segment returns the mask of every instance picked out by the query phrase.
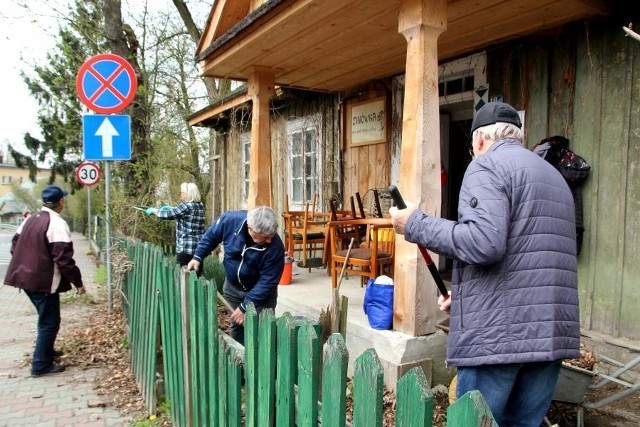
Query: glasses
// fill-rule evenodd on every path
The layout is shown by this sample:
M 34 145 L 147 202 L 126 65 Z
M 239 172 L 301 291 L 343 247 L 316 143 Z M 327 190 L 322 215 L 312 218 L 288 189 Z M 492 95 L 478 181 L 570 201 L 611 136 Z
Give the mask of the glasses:
M 471 141 L 469 144 L 469 153 L 472 160 L 474 159 L 474 155 L 473 144 L 478 135 L 482 133 L 478 130 L 477 130 L 473 132 Z
M 258 233 L 250 227 L 248 227 L 251 236 L 255 243 L 260 244 L 270 243 L 275 234 L 269 235 Z

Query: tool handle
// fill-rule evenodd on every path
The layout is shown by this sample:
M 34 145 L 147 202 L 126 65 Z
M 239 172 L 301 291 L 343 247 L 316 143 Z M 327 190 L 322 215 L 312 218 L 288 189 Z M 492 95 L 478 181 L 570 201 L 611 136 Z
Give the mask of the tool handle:
M 445 284 L 441 277 L 439 272 L 428 252 L 424 247 L 418 245 L 418 247 L 436 284 L 439 291 L 445 300 L 449 298 L 449 294 Z M 408 208 L 399 190 L 395 185 L 391 185 L 389 188 L 390 195 L 397 208 L 401 210 Z
M 397 207 L 399 209 L 405 209 L 408 207 L 407 206 L 397 187 L 395 185 L 391 185 L 389 188 L 390 195 L 394 203 Z

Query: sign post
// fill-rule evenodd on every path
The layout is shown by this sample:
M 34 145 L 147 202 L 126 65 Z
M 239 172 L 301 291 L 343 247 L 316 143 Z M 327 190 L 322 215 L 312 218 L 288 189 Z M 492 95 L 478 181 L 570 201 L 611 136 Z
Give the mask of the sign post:
M 92 237 L 91 220 L 91 187 L 99 182 L 100 178 L 100 168 L 96 163 L 88 162 L 82 162 L 76 169 L 76 178 L 80 184 L 87 187 L 87 230 L 90 241 Z
M 80 67 L 76 79 L 76 88 L 80 99 L 90 110 L 103 115 L 83 115 L 84 160 L 105 160 L 105 199 L 106 231 L 106 260 L 108 299 L 108 310 L 112 312 L 112 290 L 110 204 L 110 160 L 131 160 L 130 115 L 111 115 L 125 109 L 135 98 L 137 87 L 137 81 L 134 68 L 122 57 L 108 53 L 96 55 L 90 58 Z M 91 166 L 85 166 L 79 174 L 86 174 L 87 182 L 91 180 L 92 171 Z M 79 181 L 86 178 L 78 176 Z M 99 180 L 99 168 L 96 175 Z

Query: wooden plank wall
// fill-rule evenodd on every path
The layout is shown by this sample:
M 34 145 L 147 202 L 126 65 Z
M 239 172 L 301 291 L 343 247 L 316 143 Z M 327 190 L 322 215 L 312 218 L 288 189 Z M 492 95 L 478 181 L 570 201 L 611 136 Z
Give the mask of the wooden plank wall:
M 231 113 L 231 127 L 228 133 L 225 134 L 221 157 L 221 170 L 222 184 L 225 188 L 222 204 L 222 211 L 235 210 L 243 209 L 246 205 L 243 201 L 243 173 L 242 168 L 243 158 L 242 147 L 240 143 L 240 135 L 250 130 L 251 117 L 249 112 L 244 110 L 239 110 L 235 113 Z
M 273 209 L 279 214 L 284 208 L 284 200 L 287 189 L 287 169 L 288 151 L 286 137 L 286 124 L 287 120 L 320 114 L 322 122 L 321 127 L 323 160 L 322 180 L 324 200 L 319 201 L 319 210 L 329 210 L 328 199 L 331 195 L 334 187 L 340 180 L 339 121 L 337 97 L 332 95 L 316 93 L 307 93 L 295 91 L 285 100 L 281 99 L 273 104 L 271 118 L 272 162 L 272 189 Z M 224 210 L 243 209 L 242 186 L 243 182 L 242 167 L 242 147 L 239 136 L 243 132 L 250 132 L 251 112 L 237 110 L 231 127 L 226 134 L 223 152 L 222 180 L 225 190 Z
M 278 105 L 272 112 L 272 178 L 274 206 L 276 210 L 283 210 L 285 203 L 285 197 L 287 190 L 287 169 L 288 151 L 286 137 L 286 122 L 290 120 L 320 115 L 322 163 L 322 171 L 319 177 L 319 181 L 322 188 L 322 199 L 318 201 L 317 211 L 329 211 L 329 199 L 340 180 L 339 141 L 339 121 L 337 96 L 327 94 L 296 91 L 292 91 L 290 99 Z
M 350 209 L 350 196 L 355 196 L 356 191 L 363 197 L 368 190 L 376 188 L 388 188 L 391 183 L 391 155 L 392 119 L 393 115 L 391 98 L 392 94 L 381 81 L 376 83 L 363 91 L 363 95 L 349 99 L 345 104 L 342 113 L 346 122 L 346 115 L 348 110 L 347 105 L 351 103 L 357 103 L 383 96 L 387 96 L 387 127 L 387 137 L 385 143 L 357 146 L 350 146 L 345 136 L 342 141 L 344 153 L 344 175 L 343 204 L 346 209 Z M 346 132 L 346 125 L 343 129 L 343 136 Z M 397 124 L 401 129 L 402 123 Z
M 488 51 L 490 97 L 504 95 L 504 100 L 525 111 L 529 148 L 548 135 L 564 135 L 571 140 L 570 148 L 587 160 L 593 168 L 583 188 L 585 236 L 579 262 L 579 282 L 582 326 L 586 329 L 631 339 L 640 339 L 640 262 L 639 232 L 640 228 L 640 85 L 638 73 L 640 69 L 640 43 L 625 36 L 620 26 L 605 20 L 572 24 L 545 34 L 507 44 Z M 514 56 L 519 65 L 514 68 Z

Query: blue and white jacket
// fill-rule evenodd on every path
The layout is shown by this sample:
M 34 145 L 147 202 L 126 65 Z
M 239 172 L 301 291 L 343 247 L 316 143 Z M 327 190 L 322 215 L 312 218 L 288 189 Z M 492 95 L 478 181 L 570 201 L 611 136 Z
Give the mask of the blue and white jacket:
M 430 217 L 418 211 L 413 212 L 405 227 L 405 239 L 455 260 L 452 282 L 452 303 L 447 355 L 448 362 L 458 367 L 548 361 L 579 357 L 580 328 L 577 283 L 577 265 L 573 197 L 565 181 L 555 168 L 513 139 L 504 139 L 494 143 L 489 149 L 470 164 L 465 174 L 459 198 L 458 221 Z
M 226 278 L 230 285 L 235 286 L 247 292 L 243 302 L 239 307 L 245 313 L 248 302 L 253 302 L 258 309 L 267 298 L 277 293 L 277 288 L 284 269 L 284 245 L 279 235 L 275 234 L 270 244 L 264 245 L 256 244 L 248 234 L 247 221 L 247 211 L 229 211 L 221 215 L 218 219 L 205 233 L 200 240 L 197 247 L 193 258 L 200 262 L 222 243 L 224 250 L 224 258 L 223 265 L 225 270 Z

